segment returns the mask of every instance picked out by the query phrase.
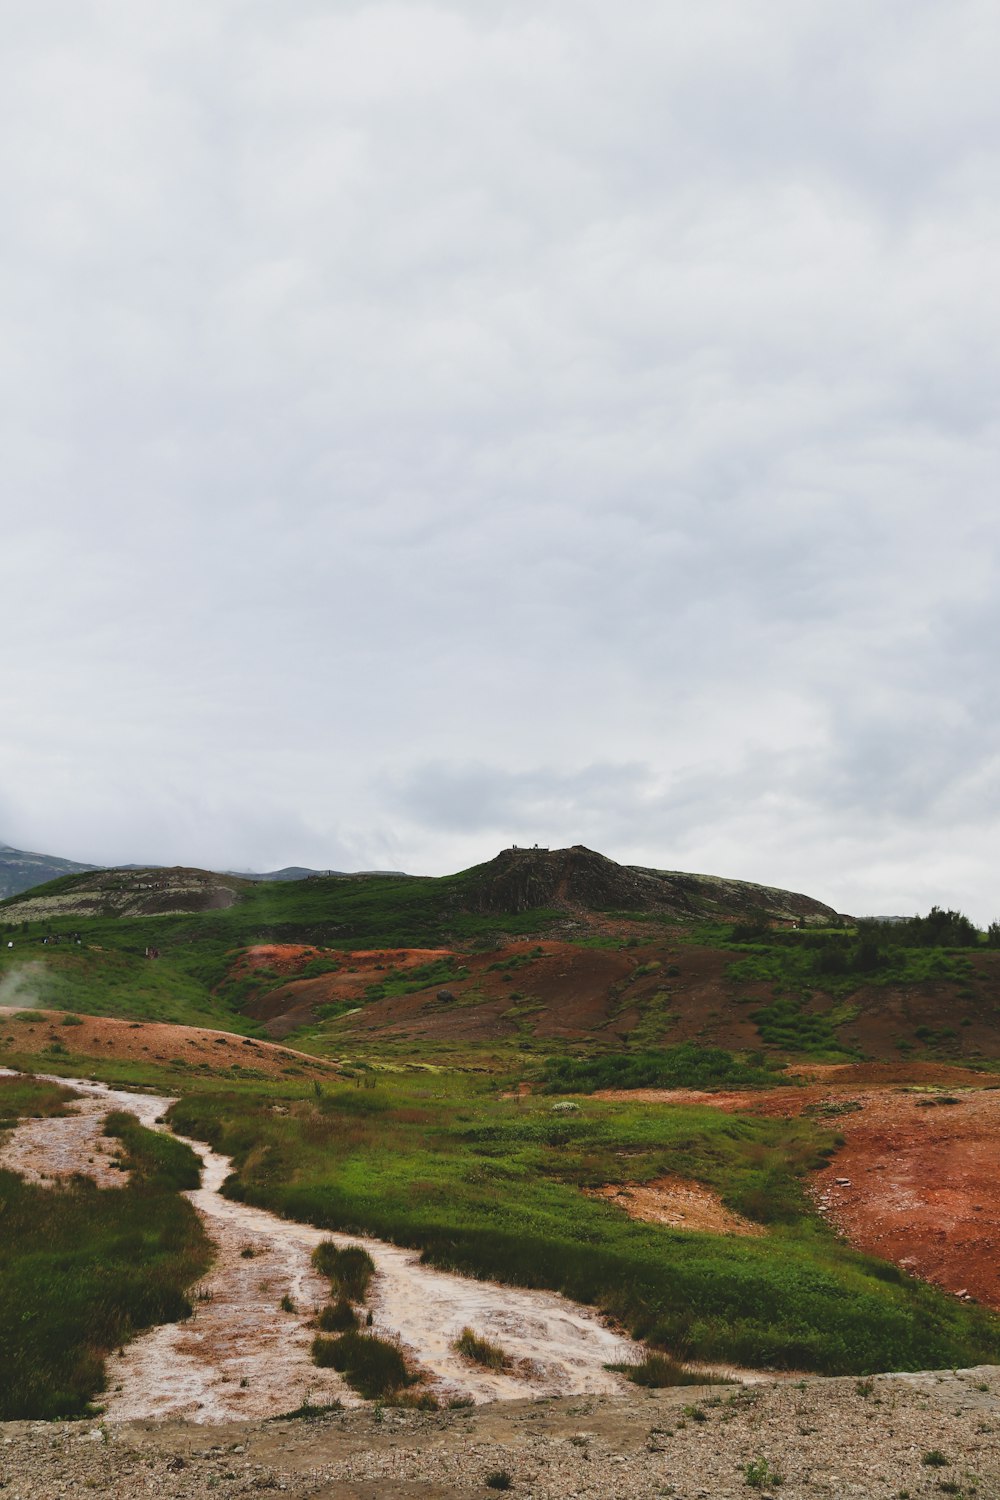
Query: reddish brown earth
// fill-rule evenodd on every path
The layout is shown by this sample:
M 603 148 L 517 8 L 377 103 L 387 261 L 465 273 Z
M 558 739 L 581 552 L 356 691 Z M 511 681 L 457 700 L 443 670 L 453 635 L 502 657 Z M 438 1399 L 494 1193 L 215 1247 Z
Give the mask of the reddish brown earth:
M 993 1075 L 975 1075 L 952 1067 L 891 1068 L 861 1067 L 828 1070 L 826 1080 L 764 1093 L 742 1092 L 711 1094 L 690 1090 L 610 1091 L 600 1096 L 660 1103 L 701 1103 L 734 1112 L 790 1117 L 808 1110 L 844 1138 L 832 1165 L 815 1175 L 812 1192 L 821 1211 L 855 1247 L 891 1261 L 957 1295 L 966 1295 L 1000 1311 L 1000 1176 L 997 1169 L 1000 1138 L 1000 1089 Z M 824 1114 L 847 1103 L 861 1106 L 849 1112 Z M 891 1081 L 905 1071 L 911 1084 Z
M 615 1047 L 637 1033 L 643 1044 L 655 1046 L 690 1041 L 738 1050 L 760 1047 L 760 1036 L 751 1014 L 774 998 L 771 983 L 734 981 L 726 973 L 735 956 L 731 951 L 686 944 L 615 921 L 613 933 L 595 918 L 590 935 L 633 938 L 637 947 L 589 947 L 567 940 L 518 941 L 485 953 L 463 953 L 440 949 L 388 949 L 357 952 L 274 944 L 248 949 L 235 964 L 232 976 L 245 978 L 262 969 L 260 992 L 245 1007 L 275 1038 L 283 1038 L 331 1004 L 357 1006 L 359 1011 L 328 1024 L 334 1037 L 476 1044 L 525 1036 L 571 1042 L 590 1038 Z M 898 1059 L 901 1040 L 922 1051 L 916 1028 L 949 1026 L 955 1033 L 950 1054 L 966 1063 L 1000 1048 L 1000 952 L 977 955 L 975 977 L 960 995 L 953 983 L 938 980 L 902 988 L 869 986 L 851 996 L 860 1013 L 837 1033 L 844 1043 L 880 1060 Z M 426 963 L 449 957 L 467 972 L 402 995 L 365 1000 L 369 987 L 394 975 L 403 975 Z M 316 958 L 338 963 L 337 971 L 309 979 L 295 977 Z M 835 1000 L 817 991 L 806 1009 L 829 1012 Z M 437 999 L 442 987 L 455 995 L 452 1003 Z
M 327 1077 L 339 1071 L 331 1064 L 289 1048 L 210 1029 L 150 1021 L 138 1022 L 99 1017 L 80 1017 L 80 1024 L 65 1026 L 64 1013 L 41 1010 L 32 1011 L 30 1020 L 16 1019 L 29 1013 L 0 1006 L 0 1062 L 11 1056 L 22 1058 L 40 1057 L 49 1071 L 59 1066 L 59 1054 L 44 1054 L 57 1043 L 75 1057 L 117 1058 L 168 1066 L 179 1061 L 188 1067 L 222 1075 L 238 1067 L 277 1077 L 292 1070 L 311 1076 Z
M 279 1039 L 313 1020 L 319 1008 L 328 1004 L 356 1001 L 361 1004 L 367 989 L 391 972 L 400 974 L 453 955 L 448 949 L 418 949 L 338 950 L 288 944 L 261 944 L 243 950 L 231 971 L 232 978 L 247 978 L 262 970 L 288 977 L 286 982 L 265 990 L 245 1006 L 247 1013 L 264 1024 L 272 1036 Z M 299 978 L 301 971 L 318 959 L 337 964 L 337 970 L 311 978 Z
M 645 1184 L 618 1185 L 610 1184 L 597 1188 L 583 1190 L 585 1194 L 614 1204 L 634 1220 L 700 1232 L 758 1237 L 767 1233 L 763 1227 L 726 1208 L 718 1194 L 703 1184 L 671 1176 L 665 1176 Z

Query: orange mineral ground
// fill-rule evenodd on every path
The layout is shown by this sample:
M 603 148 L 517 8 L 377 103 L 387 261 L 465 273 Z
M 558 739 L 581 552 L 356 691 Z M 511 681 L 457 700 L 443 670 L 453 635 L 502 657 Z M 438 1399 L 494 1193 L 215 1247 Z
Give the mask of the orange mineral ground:
M 599 1096 L 665 1104 L 700 1103 L 730 1111 L 788 1118 L 808 1110 L 845 1140 L 831 1164 L 813 1177 L 810 1189 L 821 1212 L 853 1246 L 890 1261 L 956 1295 L 964 1295 L 1000 1311 L 1000 1175 L 997 1170 L 1000 1135 L 1000 1089 L 992 1075 L 976 1075 L 945 1065 L 895 1067 L 868 1065 L 808 1069 L 804 1086 L 760 1092 L 703 1093 L 692 1090 L 609 1091 Z

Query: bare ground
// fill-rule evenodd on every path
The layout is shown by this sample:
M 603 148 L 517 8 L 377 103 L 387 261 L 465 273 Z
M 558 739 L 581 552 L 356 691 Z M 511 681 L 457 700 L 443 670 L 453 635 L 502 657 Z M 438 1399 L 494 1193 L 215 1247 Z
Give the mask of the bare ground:
M 760 1236 L 766 1233 L 763 1227 L 726 1208 L 717 1193 L 700 1183 L 667 1176 L 645 1184 L 622 1185 L 610 1184 L 594 1189 L 583 1189 L 587 1195 L 605 1200 L 620 1208 L 632 1219 L 698 1232 Z
M 177 1061 L 204 1071 L 223 1074 L 236 1068 L 249 1068 L 273 1078 L 294 1069 L 306 1076 L 328 1079 L 339 1074 L 338 1067 L 319 1058 L 279 1045 L 218 1030 L 164 1022 L 126 1020 L 88 1015 L 79 1017 L 79 1024 L 64 1027 L 64 1012 L 0 1006 L 0 1018 L 6 1050 L 22 1057 L 39 1057 L 51 1067 L 55 1059 L 46 1051 L 56 1044 L 69 1048 L 74 1055 L 168 1065 Z
M 745 1500 L 753 1494 L 791 1500 L 897 1500 L 904 1491 L 914 1500 L 939 1500 L 943 1493 L 993 1500 L 1000 1496 L 1000 1368 L 986 1367 L 966 1372 L 877 1377 L 869 1382 L 815 1379 L 743 1389 L 705 1387 L 626 1395 L 496 1403 L 465 1411 L 356 1410 L 312 1420 L 235 1424 L 210 1429 L 177 1422 L 127 1424 L 8 1424 L 0 1427 L 0 1486 L 12 1500 L 48 1500 L 89 1490 L 115 1500 L 155 1494 L 161 1500 L 194 1500 L 282 1492 L 298 1500 L 448 1500 L 488 1496 L 488 1476 L 507 1473 L 512 1494 L 526 1500 Z M 748 1485 L 746 1466 L 765 1463 L 770 1477 L 757 1489 Z M 938 1467 L 922 1461 L 935 1451 L 944 1460 Z

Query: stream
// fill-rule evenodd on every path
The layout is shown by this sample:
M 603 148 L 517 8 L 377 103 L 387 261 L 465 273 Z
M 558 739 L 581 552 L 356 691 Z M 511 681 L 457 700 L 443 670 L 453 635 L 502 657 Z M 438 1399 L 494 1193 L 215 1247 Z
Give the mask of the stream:
M 190 1291 L 194 1311 L 191 1318 L 144 1332 L 107 1360 L 106 1420 L 114 1422 L 167 1417 L 214 1423 L 279 1415 L 306 1403 L 364 1405 L 336 1371 L 317 1368 L 309 1357 L 316 1313 L 330 1300 L 329 1282 L 311 1266 L 311 1252 L 322 1240 L 363 1245 L 377 1266 L 367 1303 L 373 1314 L 372 1333 L 398 1341 L 414 1367 L 425 1375 L 423 1388 L 444 1403 L 461 1398 L 479 1403 L 500 1399 L 620 1392 L 626 1383 L 605 1365 L 644 1357 L 639 1346 L 608 1328 L 594 1311 L 553 1293 L 498 1285 L 422 1266 L 417 1252 L 369 1238 L 322 1231 L 222 1197 L 220 1188 L 232 1169 L 231 1160 L 198 1141 L 180 1136 L 202 1160 L 202 1186 L 185 1194 L 196 1208 L 216 1249 L 216 1259 L 203 1280 Z M 68 1116 L 22 1121 L 0 1147 L 0 1166 L 50 1184 L 77 1171 L 93 1176 L 101 1186 L 124 1186 L 126 1176 L 111 1165 L 119 1145 L 101 1136 L 105 1114 L 114 1107 L 133 1113 L 148 1129 L 167 1129 L 162 1117 L 174 1100 L 77 1079 L 51 1078 L 81 1094 Z M 451 1345 L 464 1327 L 503 1346 L 514 1361 L 509 1371 L 490 1371 L 456 1354 Z M 282 1310 L 282 1298 L 289 1298 L 295 1311 Z

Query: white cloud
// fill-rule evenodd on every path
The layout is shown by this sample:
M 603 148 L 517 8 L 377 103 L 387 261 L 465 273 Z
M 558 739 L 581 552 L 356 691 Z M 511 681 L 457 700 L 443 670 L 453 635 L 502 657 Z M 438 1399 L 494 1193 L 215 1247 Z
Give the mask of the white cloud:
M 1000 20 L 985 0 L 893 5 L 634 3 L 624 16 L 590 0 L 516 1 L 476 14 L 450 0 L 269 5 L 181 0 L 152 19 L 115 0 L 25 8 L 10 20 L 0 72 L 2 511 L 1 837 L 84 859 L 179 859 L 231 865 L 379 863 L 439 871 L 489 854 L 488 838 L 584 840 L 617 856 L 791 883 L 855 909 L 948 899 L 987 919 L 998 812 L 991 652 L 996 592 L 998 113 L 991 68 Z

